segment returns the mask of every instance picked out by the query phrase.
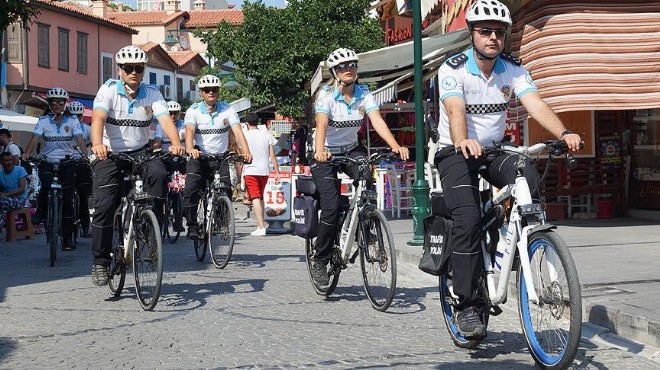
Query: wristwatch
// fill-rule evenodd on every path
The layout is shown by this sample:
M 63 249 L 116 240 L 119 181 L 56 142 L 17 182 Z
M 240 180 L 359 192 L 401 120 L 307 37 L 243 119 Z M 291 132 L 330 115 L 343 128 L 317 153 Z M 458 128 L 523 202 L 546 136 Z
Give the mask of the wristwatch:
M 565 135 L 572 134 L 572 131 L 568 130 L 564 130 L 561 134 L 560 139 L 564 137 Z

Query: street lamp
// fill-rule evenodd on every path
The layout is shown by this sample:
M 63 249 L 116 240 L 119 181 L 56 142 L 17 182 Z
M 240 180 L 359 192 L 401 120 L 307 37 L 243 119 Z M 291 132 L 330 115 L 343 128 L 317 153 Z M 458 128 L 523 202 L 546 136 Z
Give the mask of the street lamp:
M 180 42 L 179 41 L 176 37 L 173 36 L 172 31 L 168 31 L 168 34 L 164 41 L 161 43 L 171 48 L 173 46 Z

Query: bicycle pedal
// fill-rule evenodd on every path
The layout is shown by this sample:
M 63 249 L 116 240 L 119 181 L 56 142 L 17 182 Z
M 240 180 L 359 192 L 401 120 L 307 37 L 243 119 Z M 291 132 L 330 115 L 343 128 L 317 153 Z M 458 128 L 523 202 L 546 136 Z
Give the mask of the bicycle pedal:
M 352 265 L 355 261 L 359 253 L 359 249 L 356 249 L 356 250 L 353 254 L 349 260 Z
M 489 315 L 492 316 L 496 316 L 500 315 L 503 311 L 499 306 L 492 306 L 490 309 Z

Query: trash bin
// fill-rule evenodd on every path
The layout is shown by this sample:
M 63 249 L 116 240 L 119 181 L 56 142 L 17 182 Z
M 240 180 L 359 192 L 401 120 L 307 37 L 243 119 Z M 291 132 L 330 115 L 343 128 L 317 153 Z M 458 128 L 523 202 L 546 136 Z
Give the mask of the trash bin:
M 601 219 L 613 218 L 614 216 L 614 201 L 610 200 L 597 200 L 596 205 L 597 203 L 597 210 L 598 218 Z

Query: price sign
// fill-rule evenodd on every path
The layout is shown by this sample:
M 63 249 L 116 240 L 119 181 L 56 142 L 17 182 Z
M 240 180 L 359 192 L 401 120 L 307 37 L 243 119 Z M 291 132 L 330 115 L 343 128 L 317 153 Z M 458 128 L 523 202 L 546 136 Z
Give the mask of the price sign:
M 275 172 L 271 170 L 264 194 L 265 221 L 289 221 L 291 217 L 290 209 L 292 200 L 291 195 L 291 172 L 280 172 L 280 182 L 276 184 L 275 176 Z

